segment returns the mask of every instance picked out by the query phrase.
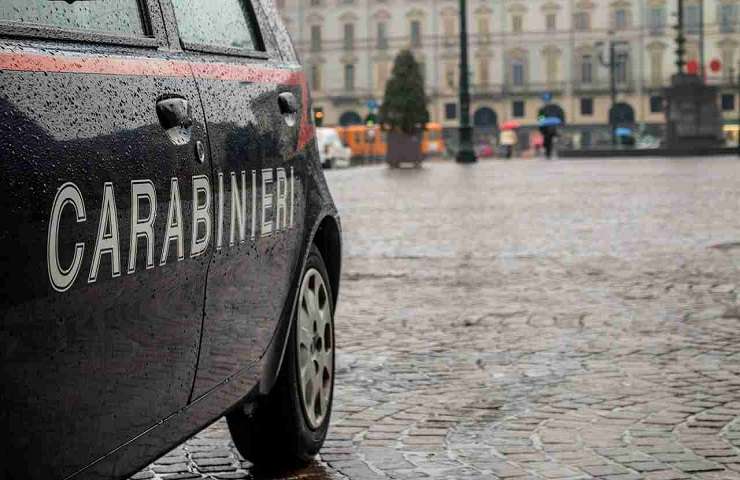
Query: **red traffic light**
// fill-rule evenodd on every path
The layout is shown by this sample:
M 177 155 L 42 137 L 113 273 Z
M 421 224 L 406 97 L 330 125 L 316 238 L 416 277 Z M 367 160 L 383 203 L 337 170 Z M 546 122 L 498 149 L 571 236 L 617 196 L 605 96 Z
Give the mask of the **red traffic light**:
M 692 59 L 687 62 L 686 67 L 687 73 L 692 75 L 696 75 L 698 73 L 699 67 L 698 61 L 694 59 Z
M 722 63 L 718 58 L 717 60 L 716 58 L 711 60 L 710 64 L 710 68 L 712 72 L 716 73 L 720 71 L 722 67 Z

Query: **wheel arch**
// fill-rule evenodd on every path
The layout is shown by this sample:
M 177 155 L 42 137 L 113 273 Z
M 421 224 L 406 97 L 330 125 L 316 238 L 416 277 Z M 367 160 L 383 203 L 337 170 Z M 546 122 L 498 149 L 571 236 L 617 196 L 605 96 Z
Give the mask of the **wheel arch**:
M 262 360 L 262 369 L 258 390 L 260 395 L 267 395 L 274 386 L 281 369 L 297 302 L 300 288 L 300 282 L 307 258 L 312 245 L 316 245 L 326 266 L 333 300 L 333 312 L 336 307 L 341 273 L 341 227 L 337 218 L 329 212 L 321 220 L 314 229 L 309 242 L 306 243 L 306 250 L 286 305 L 272 340 Z
M 336 308 L 336 305 L 339 291 L 341 271 L 341 236 L 339 224 L 333 216 L 327 215 L 321 222 L 313 238 L 312 243 L 316 245 L 324 261 L 328 273 L 333 302 L 332 308 Z

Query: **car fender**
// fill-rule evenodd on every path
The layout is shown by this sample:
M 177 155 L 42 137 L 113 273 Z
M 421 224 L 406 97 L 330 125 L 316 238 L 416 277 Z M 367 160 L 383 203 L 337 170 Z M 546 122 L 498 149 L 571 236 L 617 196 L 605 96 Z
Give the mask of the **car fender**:
M 332 308 L 335 312 L 339 291 L 339 277 L 341 273 L 341 225 L 336 211 L 332 208 L 322 212 L 317 216 L 318 220 L 313 224 L 308 240 L 303 246 L 300 267 L 293 275 L 291 288 L 277 327 L 262 359 L 259 387 L 259 395 L 268 395 L 275 384 L 281 368 L 298 302 L 301 278 L 313 243 L 336 242 L 336 245 L 329 245 L 323 248 L 319 246 L 329 271 L 333 302 Z M 330 248 L 333 253 L 334 258 L 327 258 L 327 253 Z M 327 232 L 322 229 L 335 229 L 335 232 Z

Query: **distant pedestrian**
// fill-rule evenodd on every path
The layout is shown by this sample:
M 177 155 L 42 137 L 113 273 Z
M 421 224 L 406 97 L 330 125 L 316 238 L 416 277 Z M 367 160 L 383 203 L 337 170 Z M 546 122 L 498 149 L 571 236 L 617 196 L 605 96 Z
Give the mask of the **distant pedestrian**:
M 552 155 L 554 144 L 554 140 L 557 135 L 557 128 L 553 125 L 540 126 L 540 131 L 543 137 L 543 141 L 545 152 L 546 158 L 550 159 Z
M 513 154 L 514 148 L 518 141 L 516 133 L 514 130 L 503 130 L 501 133 L 501 145 L 505 147 L 506 154 L 506 158 L 508 159 L 512 158 Z

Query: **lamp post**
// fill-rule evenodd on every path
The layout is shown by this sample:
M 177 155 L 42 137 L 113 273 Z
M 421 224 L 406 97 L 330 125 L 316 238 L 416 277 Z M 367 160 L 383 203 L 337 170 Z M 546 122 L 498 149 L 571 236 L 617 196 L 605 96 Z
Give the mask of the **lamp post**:
M 627 45 L 627 42 L 621 41 L 614 41 L 611 37 L 614 32 L 609 32 L 610 37 L 609 44 L 609 54 L 608 59 L 604 59 L 603 54 L 604 42 L 597 42 L 596 46 L 599 51 L 598 59 L 601 65 L 609 69 L 610 79 L 610 86 L 611 106 L 609 112 L 609 126 L 611 131 L 612 147 L 617 145 L 616 125 L 614 119 L 614 110 L 617 100 L 617 89 L 616 68 L 617 64 L 616 47 L 623 45 Z
M 704 7 L 704 0 L 700 0 L 699 5 L 699 44 L 700 66 L 700 71 L 701 77 L 703 82 L 706 82 L 705 52 L 705 48 Z
M 466 0 L 459 0 L 460 20 L 460 84 L 459 93 L 460 115 L 459 140 L 459 148 L 456 157 L 456 161 L 460 163 L 472 163 L 477 160 L 472 143 L 472 129 L 470 123 L 470 103 L 469 80 L 468 51 L 467 24 L 467 17 Z
M 736 135 L 737 139 L 737 153 L 740 157 L 740 62 L 739 60 L 738 65 L 736 81 L 736 86 L 738 90 L 737 106 L 738 110 L 738 121 L 737 119 L 738 126 L 738 130 Z
M 677 24 L 676 28 L 677 32 L 676 43 L 677 47 L 675 52 L 676 54 L 676 64 L 678 72 L 676 73 L 680 74 L 684 73 L 685 59 L 684 61 L 686 39 L 684 33 L 684 4 L 683 0 L 677 0 L 678 4 L 677 20 Z

